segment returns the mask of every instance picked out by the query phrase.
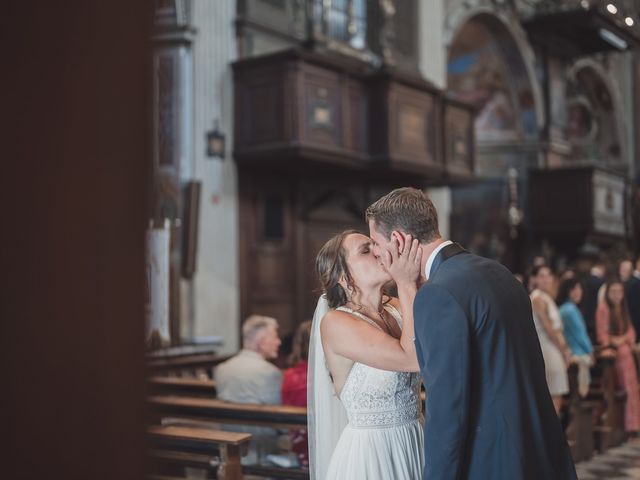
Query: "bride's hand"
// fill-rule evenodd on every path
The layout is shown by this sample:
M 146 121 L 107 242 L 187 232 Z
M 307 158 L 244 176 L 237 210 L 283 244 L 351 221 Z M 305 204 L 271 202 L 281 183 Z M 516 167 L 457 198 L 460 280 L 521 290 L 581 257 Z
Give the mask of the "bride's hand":
M 417 239 L 412 239 L 411 235 L 407 235 L 406 239 L 401 246 L 396 239 L 396 247 L 391 252 L 385 251 L 381 258 L 382 263 L 385 268 L 399 287 L 406 284 L 416 285 L 420 277 L 420 268 L 422 256 L 422 248 Z

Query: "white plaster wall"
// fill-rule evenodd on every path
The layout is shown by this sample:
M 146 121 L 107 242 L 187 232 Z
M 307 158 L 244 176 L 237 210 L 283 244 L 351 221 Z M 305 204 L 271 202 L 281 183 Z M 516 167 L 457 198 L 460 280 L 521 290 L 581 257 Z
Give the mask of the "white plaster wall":
M 448 187 L 440 187 L 436 188 L 430 188 L 425 191 L 432 201 L 438 213 L 439 228 L 442 238 L 449 239 L 450 231 L 450 218 L 452 207 L 452 200 L 451 189 Z M 451 239 L 455 241 L 457 239 Z
M 447 80 L 447 67 L 446 63 L 447 53 L 444 39 L 445 9 L 445 0 L 419 0 L 419 69 L 423 76 L 440 88 L 445 89 Z M 449 238 L 450 229 L 451 197 L 451 189 L 447 187 L 429 188 L 427 192 L 438 211 L 440 232 L 443 238 Z
M 236 0 L 193 0 L 193 22 L 197 30 L 193 47 L 194 85 L 193 177 L 202 182 L 200 205 L 198 248 L 196 271 L 193 282 L 183 285 L 184 318 L 182 323 L 184 336 L 222 336 L 225 342 L 222 353 L 234 353 L 239 347 L 239 323 L 238 204 L 237 173 L 232 156 L 233 130 L 233 84 L 231 63 L 236 57 L 236 47 L 234 21 L 236 14 Z M 211 130 L 215 119 L 219 119 L 221 131 L 226 135 L 226 157 L 223 162 L 207 157 L 205 153 L 205 136 L 207 131 Z
M 444 39 L 444 29 L 445 15 L 444 4 L 445 0 L 419 0 L 419 69 L 423 76 L 440 88 L 445 88 L 447 79 L 446 70 L 446 49 Z

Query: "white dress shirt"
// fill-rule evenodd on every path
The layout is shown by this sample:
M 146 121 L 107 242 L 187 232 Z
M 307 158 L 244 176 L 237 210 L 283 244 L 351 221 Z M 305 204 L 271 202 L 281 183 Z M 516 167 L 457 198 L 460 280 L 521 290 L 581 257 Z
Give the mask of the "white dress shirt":
M 221 400 L 238 403 L 269 404 L 279 405 L 281 401 L 281 392 L 282 374 L 279 369 L 265 359 L 257 352 L 243 348 L 238 354 L 217 366 L 214 372 L 214 378 L 216 382 L 217 396 Z
M 449 245 L 453 243 L 450 239 L 442 243 L 436 247 L 429 257 L 426 263 L 425 268 L 425 277 L 428 281 L 434 261 L 438 253 L 444 248 Z

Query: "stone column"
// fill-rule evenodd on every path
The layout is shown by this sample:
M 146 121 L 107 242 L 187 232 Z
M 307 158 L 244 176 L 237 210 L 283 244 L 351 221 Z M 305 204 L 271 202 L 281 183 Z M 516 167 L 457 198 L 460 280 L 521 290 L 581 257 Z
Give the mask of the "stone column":
M 190 178 L 193 163 L 191 150 L 193 93 L 192 88 L 192 53 L 191 48 L 194 32 L 190 24 L 191 0 L 162 0 L 157 2 L 154 14 L 152 68 L 152 123 L 153 179 L 151 204 L 152 212 L 151 219 L 155 225 L 164 225 L 168 220 L 170 228 L 170 324 L 171 342 L 175 344 L 180 342 L 180 283 L 183 206 L 182 197 L 182 183 Z

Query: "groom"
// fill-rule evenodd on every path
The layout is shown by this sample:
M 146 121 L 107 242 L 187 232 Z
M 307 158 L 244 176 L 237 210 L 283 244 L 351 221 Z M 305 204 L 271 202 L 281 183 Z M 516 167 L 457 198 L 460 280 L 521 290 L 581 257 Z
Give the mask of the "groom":
M 431 201 L 422 191 L 411 188 L 400 188 L 379 199 L 367 209 L 366 215 L 376 256 L 383 255 L 402 244 L 408 234 L 419 240 L 423 248 L 421 270 L 423 283 L 414 300 L 415 341 L 418 358 L 427 393 L 425 432 L 425 480 L 457 479 L 490 480 L 574 480 L 576 473 L 564 434 L 555 412 L 545 379 L 545 367 L 533 321 L 530 300 L 524 288 L 507 269 L 497 262 L 470 254 L 457 244 L 441 239 L 437 213 Z

